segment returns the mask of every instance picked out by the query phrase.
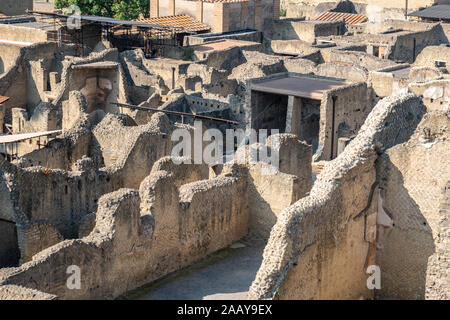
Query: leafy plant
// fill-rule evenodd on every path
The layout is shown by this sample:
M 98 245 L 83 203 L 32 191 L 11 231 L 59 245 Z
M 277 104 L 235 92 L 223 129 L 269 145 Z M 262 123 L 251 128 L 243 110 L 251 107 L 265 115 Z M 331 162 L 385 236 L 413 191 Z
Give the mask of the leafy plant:
M 78 6 L 80 9 L 82 14 L 89 15 L 112 17 L 117 19 L 130 20 L 138 18 L 140 14 L 147 15 L 149 8 L 149 0 L 55 0 L 55 8 L 60 9 L 67 8 L 73 5 Z
M 280 17 L 286 17 L 287 13 L 287 9 L 285 8 L 281 8 L 280 11 Z

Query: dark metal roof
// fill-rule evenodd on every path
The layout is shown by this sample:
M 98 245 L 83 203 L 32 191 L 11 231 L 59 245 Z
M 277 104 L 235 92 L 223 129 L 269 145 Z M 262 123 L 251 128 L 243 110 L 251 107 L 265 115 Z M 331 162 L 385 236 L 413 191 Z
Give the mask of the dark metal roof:
M 94 16 L 80 15 L 79 17 L 82 22 L 88 22 L 95 23 L 107 26 L 118 26 L 120 25 L 125 26 L 145 28 L 178 30 L 180 28 L 168 26 L 165 26 L 161 24 L 151 24 L 137 21 L 121 20 L 116 19 L 107 17 Z M 27 11 L 28 13 L 54 17 L 67 20 L 71 16 L 62 14 L 37 11 Z
M 191 117 L 199 119 L 207 120 L 226 123 L 235 125 L 239 125 L 239 122 L 221 118 L 217 118 L 203 115 L 199 114 L 194 114 L 183 112 L 176 111 L 172 110 L 159 109 L 150 107 L 145 107 L 127 104 L 122 103 L 118 103 L 112 102 L 111 104 L 121 107 L 122 107 L 139 110 L 153 112 L 161 112 L 174 115 Z
M 442 4 L 443 5 L 436 5 L 429 7 L 425 9 L 410 13 L 409 16 L 413 16 L 417 17 L 435 19 L 446 19 L 450 20 L 450 5 L 446 5 Z
M 251 89 L 256 91 L 300 97 L 321 100 L 324 92 L 345 85 L 345 81 L 332 80 L 327 78 L 307 77 L 286 76 L 279 78 L 272 78 L 251 84 Z

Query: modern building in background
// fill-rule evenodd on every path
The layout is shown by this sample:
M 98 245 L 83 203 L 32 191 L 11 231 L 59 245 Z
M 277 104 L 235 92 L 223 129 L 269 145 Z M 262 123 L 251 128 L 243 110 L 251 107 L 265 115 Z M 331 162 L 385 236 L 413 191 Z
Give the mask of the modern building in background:
M 211 0 L 199 1 L 177 0 L 150 0 L 150 17 L 154 17 L 173 16 L 183 14 L 191 16 L 200 22 L 210 26 L 213 33 L 225 32 L 248 29 L 264 30 L 270 28 L 272 23 L 272 19 L 278 19 L 280 15 L 280 0 Z

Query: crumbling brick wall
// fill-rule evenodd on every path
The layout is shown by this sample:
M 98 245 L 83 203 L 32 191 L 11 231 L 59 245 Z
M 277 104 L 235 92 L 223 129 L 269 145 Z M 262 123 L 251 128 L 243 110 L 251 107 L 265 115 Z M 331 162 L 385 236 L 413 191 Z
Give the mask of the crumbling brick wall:
M 247 193 L 249 209 L 249 227 L 251 232 L 260 236 L 267 238 L 276 222 L 283 209 L 289 206 L 304 196 L 310 191 L 312 184 L 312 170 L 311 166 L 312 152 L 311 146 L 299 140 L 297 136 L 290 134 L 279 134 L 268 136 L 267 143 L 270 153 L 277 151 L 279 156 L 279 172 L 271 172 L 267 164 L 261 163 L 253 164 L 249 163 L 250 155 L 250 147 L 242 147 L 236 152 L 235 159 L 246 156 L 247 165 Z M 277 139 L 279 143 L 277 146 Z
M 410 63 L 414 63 L 417 57 L 426 47 L 431 46 L 435 46 L 444 43 L 448 43 L 448 39 L 445 35 L 441 25 L 440 24 L 436 24 L 431 26 L 426 30 L 408 34 L 404 35 L 400 35 L 396 38 L 395 47 L 393 48 L 389 59 L 393 60 L 397 60 L 404 61 Z
M 37 73 L 32 71 L 33 67 L 33 61 L 43 61 L 45 67 L 49 67 L 52 62 L 55 68 L 59 68 L 60 62 L 55 56 L 63 55 L 74 52 L 72 47 L 64 45 L 59 49 L 55 43 L 48 42 L 44 43 L 39 43 L 29 46 L 21 48 L 20 53 L 10 68 L 0 75 L 0 94 L 11 98 L 4 104 L 5 110 L 5 117 L 6 123 L 11 123 L 11 108 L 25 108 L 31 117 L 34 109 L 43 99 L 44 95 L 43 91 L 44 79 L 43 75 L 50 72 L 50 67 L 41 74 L 41 78 L 37 77 Z
M 330 22 L 305 21 L 297 19 L 282 19 L 273 21 L 273 31 L 272 40 L 302 40 L 309 43 L 315 43 L 316 37 L 335 35 L 341 35 L 345 30 L 345 25 L 342 21 Z
M 32 223 L 24 224 L 20 224 L 18 227 L 18 241 L 19 247 L 21 252 L 20 257 L 22 263 L 32 260 L 33 255 L 64 240 L 60 233 L 50 224 L 45 221 L 33 221 Z
M 0 162 L 0 169 L 13 175 L 17 184 L 17 207 L 25 213 L 30 221 L 46 219 L 50 223 L 66 238 L 73 238 L 78 236 L 80 222 L 83 216 L 96 210 L 98 200 L 102 195 L 126 186 L 138 188 L 142 180 L 147 176 L 156 160 L 171 153 L 172 143 L 167 137 L 174 129 L 165 115 L 159 113 L 154 115 L 148 125 L 127 127 L 111 114 L 104 119 L 95 129 L 93 133 L 88 129 L 88 123 L 85 123 L 53 143 L 51 148 L 46 148 L 29 155 L 27 160 L 22 164 L 25 168 L 17 167 L 4 161 Z M 48 164 L 55 165 L 53 169 L 46 167 L 48 163 L 44 160 L 50 158 L 52 154 L 56 155 L 54 161 Z M 117 153 L 117 157 L 111 160 L 110 152 L 114 149 Z M 37 164 L 42 166 L 25 167 L 30 164 Z M 102 162 L 102 158 L 108 159 L 107 155 L 111 161 Z M 93 158 L 83 158 L 85 156 Z
M 0 268 L 17 266 L 19 264 L 19 260 L 20 254 L 17 239 L 17 231 L 15 223 L 11 221 L 0 219 L 0 244 L 1 242 L 0 251 Z
M 422 96 L 428 111 L 437 110 L 443 110 L 446 105 L 450 102 L 450 79 L 438 79 L 424 82 L 410 82 L 408 86 L 409 91 Z
M 158 191 L 170 189 L 177 192 L 176 186 L 166 179 L 168 171 L 155 171 L 141 186 L 140 196 L 136 191 L 125 189 L 103 196 L 99 202 L 95 229 L 87 238 L 64 241 L 36 255 L 33 262 L 22 265 L 15 274 L 8 278 L 8 283 L 21 285 L 55 294 L 62 298 L 112 298 L 189 264 L 241 238 L 248 230 L 247 223 L 248 215 L 243 201 L 230 201 L 238 194 L 242 194 L 245 182 L 234 176 L 224 176 L 209 180 L 200 181 L 181 186 L 178 196 L 174 197 L 175 202 L 165 203 L 175 209 L 175 220 L 168 215 L 171 211 L 158 212 L 161 207 L 156 204 L 149 217 L 145 203 L 153 191 L 157 191 L 159 195 L 155 200 L 160 201 L 174 195 L 167 192 L 160 194 Z M 69 265 L 78 265 L 82 271 L 82 290 L 70 290 L 65 286 L 66 270 Z M 170 233 L 161 238 L 156 228 L 162 227 L 168 223 L 175 223 L 178 227 L 169 229 Z M 151 189 L 152 179 L 164 189 Z M 224 198 L 229 199 L 227 206 L 223 207 Z M 140 211 L 140 198 L 144 204 Z
M 429 46 L 423 49 L 414 62 L 414 66 L 421 66 L 436 67 L 436 61 L 441 61 L 446 63 L 450 69 L 450 47 L 444 45 L 439 46 Z
M 370 91 L 365 83 L 358 83 L 339 88 L 330 90 L 325 93 L 320 107 L 320 119 L 319 142 L 319 146 L 314 156 L 314 160 L 329 160 L 333 159 L 337 156 L 338 144 L 338 139 L 342 137 L 350 138 L 356 135 L 373 107 L 370 99 Z
M 0 74 L 4 73 L 5 72 L 10 69 L 14 65 L 16 60 L 20 54 L 20 49 L 21 47 L 13 45 L 7 44 L 0 44 Z
M 40 291 L 26 288 L 21 286 L 9 285 L 0 286 L 0 300 L 56 300 L 57 296 L 44 293 Z
M 209 169 L 206 164 L 195 165 L 187 164 L 175 165 L 170 157 L 163 157 L 154 164 L 150 174 L 140 184 L 139 192 L 129 189 L 122 189 L 102 196 L 98 202 L 95 226 L 90 234 L 81 239 L 65 240 L 34 255 L 33 260 L 11 270 L 0 270 L 0 285 L 22 285 L 30 289 L 40 290 L 57 296 L 63 299 L 112 298 L 187 266 L 213 252 L 225 247 L 242 238 L 249 230 L 249 205 L 256 201 L 249 201 L 248 184 L 253 184 L 258 191 L 262 186 L 259 181 L 251 179 L 258 167 L 250 169 L 245 166 L 234 163 L 226 164 L 220 174 L 208 180 Z M 285 178 L 282 199 L 276 199 L 266 194 L 261 196 L 274 207 L 270 210 L 278 211 L 308 191 L 311 184 L 311 148 L 290 135 L 281 135 L 280 151 L 281 155 L 280 169 L 292 174 L 274 173 L 278 182 Z M 70 290 L 66 285 L 68 267 L 74 265 L 81 268 L 81 290 Z M 91 223 L 91 216 L 79 226 L 84 236 L 88 232 L 84 229 Z M 298 156 L 294 161 L 288 157 L 292 152 Z M 301 161 L 306 161 L 306 166 L 300 167 Z

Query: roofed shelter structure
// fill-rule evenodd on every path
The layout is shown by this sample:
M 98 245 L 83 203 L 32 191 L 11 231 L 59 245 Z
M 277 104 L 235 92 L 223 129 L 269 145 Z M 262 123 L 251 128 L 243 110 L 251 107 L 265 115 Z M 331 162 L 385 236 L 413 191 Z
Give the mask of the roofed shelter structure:
M 410 13 L 408 16 L 417 18 L 422 21 L 431 22 L 438 22 L 440 21 L 448 23 L 450 22 L 450 4 L 438 4 L 440 5 L 435 5 L 427 8 Z
M 39 149 L 43 146 L 41 143 L 41 137 L 48 137 L 57 135 L 61 133 L 61 130 L 53 130 L 49 131 L 26 133 L 21 134 L 5 135 L 0 135 L 0 152 L 6 156 L 6 159 L 12 160 L 15 159 L 19 159 L 19 148 L 18 143 L 29 140 L 38 139 L 37 146 L 38 144 Z
M 137 48 L 145 48 L 146 53 L 151 51 L 152 41 L 159 43 L 162 39 L 166 45 L 181 45 L 183 40 L 185 30 L 181 27 L 163 25 L 162 23 L 157 24 L 153 24 L 141 21 L 137 21 L 121 20 L 107 17 L 80 15 L 69 15 L 52 12 L 36 11 L 28 11 L 29 14 L 39 16 L 39 23 L 43 23 L 55 26 L 48 38 L 49 41 L 54 41 L 60 43 L 68 43 L 75 44 L 79 47 L 80 55 L 84 56 L 86 47 L 93 49 L 98 42 L 104 39 L 109 41 L 120 50 L 131 50 Z M 73 24 L 70 27 L 69 22 Z
M 367 87 L 365 83 L 352 84 L 340 79 L 293 73 L 282 73 L 249 81 L 247 98 L 251 111 L 250 125 L 252 129 L 277 129 L 282 133 L 289 133 L 297 135 L 299 139 L 311 144 L 315 153 L 315 160 L 330 160 L 336 157 L 338 153 L 342 148 L 338 148 L 339 138 L 346 142 L 357 133 L 365 118 L 366 113 L 370 112 L 371 108 L 367 103 Z

